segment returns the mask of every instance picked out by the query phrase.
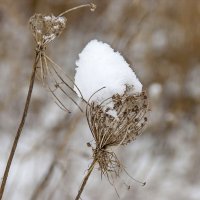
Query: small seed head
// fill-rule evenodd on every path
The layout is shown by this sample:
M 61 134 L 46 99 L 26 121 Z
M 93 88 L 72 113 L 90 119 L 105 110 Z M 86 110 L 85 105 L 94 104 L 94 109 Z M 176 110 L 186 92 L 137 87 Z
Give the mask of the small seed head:
M 29 22 L 32 33 L 36 41 L 39 45 L 42 45 L 50 42 L 60 35 L 64 29 L 66 25 L 66 18 L 64 17 L 57 17 L 53 15 L 49 15 L 35 14 L 30 18 Z

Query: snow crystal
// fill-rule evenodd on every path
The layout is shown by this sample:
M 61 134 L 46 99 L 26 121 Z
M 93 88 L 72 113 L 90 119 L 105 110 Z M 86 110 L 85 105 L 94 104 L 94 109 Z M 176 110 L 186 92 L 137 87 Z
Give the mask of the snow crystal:
M 47 21 L 51 21 L 52 19 L 52 17 L 50 16 L 44 16 L 44 20 Z
M 49 35 L 43 35 L 43 39 L 46 41 L 51 41 L 57 36 L 55 34 L 51 34 Z
M 142 89 L 142 85 L 136 76 L 134 72 L 129 66 L 129 65 L 120 54 L 119 52 L 115 52 L 108 44 L 95 40 L 90 41 L 79 55 L 79 58 L 76 62 L 77 68 L 76 67 L 75 83 L 78 87 L 83 95 L 84 99 L 88 101 L 93 94 L 92 101 L 100 102 L 106 99 L 111 97 L 115 94 L 122 95 L 125 91 L 126 85 L 133 86 L 132 94 L 137 94 L 141 93 Z M 75 87 L 75 90 L 79 96 L 81 96 L 78 90 Z M 106 87 L 103 89 L 100 88 Z M 100 91 L 97 90 L 101 89 Z M 95 94 L 93 93 L 98 92 Z
M 56 22 L 60 22 L 61 24 L 65 24 L 66 20 L 66 18 L 62 17 L 57 17 L 57 18 Z
M 49 16 L 44 16 L 44 21 L 50 21 L 55 23 L 59 23 L 58 22 L 62 24 L 65 24 L 66 20 L 66 18 L 64 17 L 57 17 L 53 15 Z

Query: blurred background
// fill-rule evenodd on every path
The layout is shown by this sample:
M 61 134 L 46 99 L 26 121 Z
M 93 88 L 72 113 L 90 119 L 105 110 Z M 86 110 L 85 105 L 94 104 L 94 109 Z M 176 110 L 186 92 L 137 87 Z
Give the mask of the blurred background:
M 147 182 L 147 186 L 143 187 L 129 178 L 124 172 L 115 181 L 115 187 L 111 186 L 105 177 L 101 177 L 97 167 L 92 174 L 82 196 L 82 200 L 113 200 L 118 199 L 115 189 L 122 200 L 140 200 L 144 199 L 155 200 L 200 200 L 200 194 L 200 139 L 200 23 L 200 0 L 96 0 L 97 10 L 93 13 L 86 8 L 76 11 L 67 16 L 68 21 L 66 29 L 60 37 L 55 39 L 48 49 L 48 55 L 62 67 L 73 79 L 75 72 L 75 62 L 84 46 L 92 39 L 98 39 L 110 44 L 124 56 L 134 69 L 149 94 L 152 110 L 148 127 L 138 139 L 129 145 L 121 148 L 118 153 L 118 157 L 126 167 L 127 171 L 136 179 Z M 5 200 L 72 200 L 76 195 L 83 178 L 91 161 L 92 151 L 86 144 L 92 139 L 85 117 L 75 106 L 71 105 L 72 114 L 66 114 L 54 103 L 50 95 L 45 91 L 40 82 L 36 81 L 29 113 L 17 150 L 11 170 L 4 197 Z M 0 176 L 2 177 L 13 139 L 21 117 L 27 92 L 34 56 L 34 42 L 28 26 L 29 19 L 34 13 L 53 14 L 57 15 L 67 9 L 80 4 L 89 2 L 78 0 L 0 0 Z

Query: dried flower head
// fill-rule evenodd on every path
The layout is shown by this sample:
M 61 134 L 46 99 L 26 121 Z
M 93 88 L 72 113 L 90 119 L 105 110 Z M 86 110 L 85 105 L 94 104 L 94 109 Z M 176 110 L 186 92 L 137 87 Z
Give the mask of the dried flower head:
M 129 66 L 129 65 L 119 53 L 114 51 L 108 44 L 95 40 L 90 41 L 79 55 L 79 59 L 76 63 L 77 67 L 76 71 L 75 82 L 78 86 L 87 102 L 86 111 L 86 115 L 89 126 L 95 142 L 93 149 L 93 157 L 99 165 L 101 172 L 108 175 L 111 171 L 117 174 L 120 170 L 121 166 L 112 148 L 118 146 L 127 144 L 136 139 L 137 136 L 140 135 L 147 122 L 147 116 L 149 107 L 146 92 L 142 89 L 142 85 L 133 70 Z M 74 88 L 79 96 L 79 91 Z
M 145 183 L 136 180 L 129 175 L 126 170 L 120 162 L 115 154 L 114 147 L 118 147 L 122 145 L 125 145 L 136 139 L 141 133 L 147 123 L 147 118 L 149 109 L 148 98 L 146 93 L 141 83 L 132 69 L 119 52 L 114 51 L 108 44 L 95 40 L 90 41 L 79 55 L 79 59 L 76 63 L 77 67 L 76 71 L 75 82 L 82 92 L 83 97 L 87 100 L 86 111 L 86 118 L 94 140 L 94 144 L 86 144 L 93 149 L 93 161 L 86 175 L 76 198 L 78 200 L 89 177 L 95 165 L 98 164 L 101 174 L 105 175 L 113 186 L 113 173 L 118 176 L 123 169 L 128 176 L 143 185 L 145 185 Z M 75 89 L 79 96 L 79 91 Z
M 81 93 L 78 87 L 74 83 L 70 77 L 65 74 L 61 67 L 57 64 L 48 56 L 47 56 L 45 51 L 48 43 L 52 41 L 62 33 L 66 26 L 67 19 L 63 15 L 79 8 L 85 7 L 89 7 L 93 12 L 95 9 L 95 4 L 84 4 L 86 5 L 81 5 L 68 10 L 62 13 L 58 16 L 50 15 L 36 14 L 31 17 L 29 22 L 31 31 L 36 42 L 36 59 L 38 60 L 38 64 L 37 73 L 38 77 L 42 82 L 44 87 L 50 92 L 56 103 L 61 109 L 65 111 L 70 112 L 64 102 L 66 102 L 66 96 L 82 111 L 81 107 L 77 103 L 75 100 L 76 93 L 73 88 L 75 86 L 76 90 L 77 90 Z
M 59 17 L 57 17 L 52 14 L 50 15 L 36 14 L 32 16 L 29 21 L 31 30 L 37 44 L 38 45 L 43 46 L 55 39 L 56 37 L 60 35 L 66 26 L 66 21 L 68 20 L 64 17 L 57 16 Z
M 114 146 L 125 145 L 136 139 L 137 136 L 141 134 L 147 122 L 147 117 L 149 109 L 148 99 L 145 90 L 140 94 L 131 94 L 132 86 L 126 86 L 126 89 L 123 95 L 115 94 L 110 98 L 105 100 L 101 103 L 91 102 L 87 107 L 86 112 L 88 123 L 96 144 L 93 150 L 93 156 L 97 161 L 99 165 L 101 172 L 105 174 L 112 171 L 114 172 L 119 171 L 120 163 L 111 148 Z M 107 107 L 110 102 L 113 102 L 111 107 Z M 116 114 L 113 117 L 113 111 Z

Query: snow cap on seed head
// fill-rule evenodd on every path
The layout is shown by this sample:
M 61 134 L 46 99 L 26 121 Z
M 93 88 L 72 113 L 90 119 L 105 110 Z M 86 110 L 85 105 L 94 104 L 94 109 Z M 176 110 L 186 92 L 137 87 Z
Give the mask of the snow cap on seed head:
M 104 87 L 106 88 L 98 92 L 92 97 L 91 101 L 101 102 L 107 98 L 111 97 L 115 94 L 123 95 L 125 91 L 127 86 L 132 86 L 132 94 L 140 94 L 142 91 L 142 85 L 136 76 L 136 75 L 129 65 L 122 56 L 119 52 L 115 52 L 108 44 L 95 40 L 91 40 L 86 46 L 79 55 L 79 59 L 76 62 L 77 67 L 76 69 L 75 82 L 78 87 L 82 93 L 85 100 L 88 101 L 91 96 L 92 95 L 101 88 Z M 75 87 L 75 90 L 80 97 L 79 92 Z
M 74 89 L 80 97 L 84 98 L 88 102 L 86 108 L 86 115 L 89 126 L 95 142 L 95 148 L 93 148 L 93 157 L 98 162 L 101 173 L 106 175 L 108 178 L 111 171 L 118 175 L 122 168 L 122 167 L 114 152 L 111 147 L 114 147 L 127 144 L 136 139 L 142 132 L 147 122 L 147 115 L 149 110 L 148 103 L 148 98 L 145 91 L 142 89 L 142 85 L 129 65 L 120 54 L 119 52 L 115 52 L 108 44 L 95 40 L 90 41 L 79 55 L 79 59 L 76 61 L 77 69 L 76 67 L 75 84 Z

